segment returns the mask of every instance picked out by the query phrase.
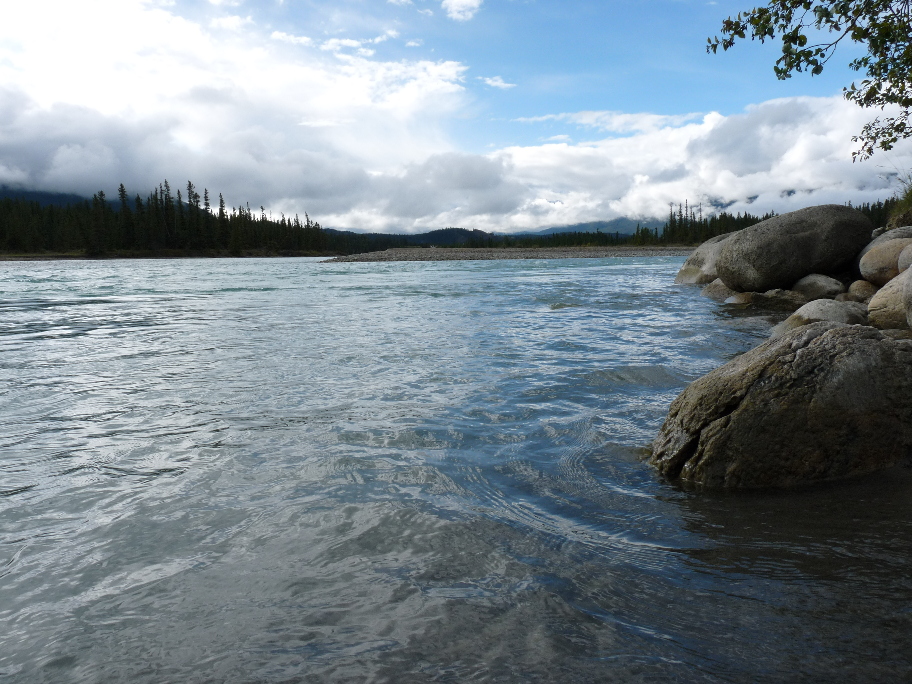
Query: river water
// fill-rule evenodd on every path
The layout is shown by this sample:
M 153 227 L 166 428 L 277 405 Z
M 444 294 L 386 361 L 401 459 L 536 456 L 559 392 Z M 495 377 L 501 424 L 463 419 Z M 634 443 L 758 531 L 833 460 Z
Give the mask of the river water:
M 908 681 L 912 675 L 912 476 L 907 469 L 789 494 L 712 495 L 683 492 L 658 479 L 642 459 L 672 400 L 686 384 L 766 337 L 768 321 L 734 315 L 672 280 L 682 258 L 332 264 L 305 259 L 91 261 L 0 263 L 0 682 L 581 682 Z

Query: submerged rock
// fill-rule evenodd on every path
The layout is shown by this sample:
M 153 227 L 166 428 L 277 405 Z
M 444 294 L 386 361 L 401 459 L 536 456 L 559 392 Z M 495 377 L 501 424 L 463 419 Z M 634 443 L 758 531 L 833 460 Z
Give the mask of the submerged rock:
M 726 285 L 738 291 L 765 291 L 777 288 L 787 288 L 810 273 L 831 273 L 852 262 L 858 253 L 870 240 L 873 226 L 867 217 L 857 210 L 841 205 L 821 205 L 777 216 L 735 233 L 723 241 L 715 262 L 716 272 Z
M 872 297 L 868 304 L 868 312 L 870 324 L 875 327 L 883 329 L 905 329 L 909 327 L 906 304 L 904 300 L 904 289 L 912 274 L 912 270 L 907 270 L 889 282 Z
M 701 291 L 701 295 L 719 302 L 725 302 L 728 298 L 738 294 L 738 293 L 725 285 L 718 277 L 717 279 L 705 286 Z
M 868 321 L 867 308 L 864 304 L 856 302 L 820 299 L 809 302 L 801 307 L 784 321 L 773 328 L 771 336 L 778 337 L 794 329 L 814 322 L 823 321 L 856 325 L 867 325 Z
M 864 474 L 892 466 L 907 458 L 912 448 L 912 340 L 896 340 L 870 327 L 821 322 L 814 323 L 773 339 L 733 360 L 689 385 L 672 404 L 667 418 L 654 444 L 650 461 L 665 477 L 677 482 L 713 488 L 746 488 L 785 487 Z
M 790 290 L 775 289 L 764 292 L 736 292 L 724 300 L 725 304 L 748 306 L 760 309 L 793 311 L 808 302 L 808 298 L 801 293 Z M 726 287 L 723 283 L 721 287 Z
M 675 279 L 676 284 L 706 284 L 711 283 L 718 277 L 716 271 L 716 260 L 720 249 L 725 240 L 734 233 L 727 233 L 711 238 L 695 249 L 682 266 Z
M 815 273 L 805 276 L 793 285 L 791 289 L 804 295 L 809 300 L 813 300 L 825 298 L 830 299 L 834 298 L 838 295 L 846 292 L 846 288 L 840 280 L 824 275 Z

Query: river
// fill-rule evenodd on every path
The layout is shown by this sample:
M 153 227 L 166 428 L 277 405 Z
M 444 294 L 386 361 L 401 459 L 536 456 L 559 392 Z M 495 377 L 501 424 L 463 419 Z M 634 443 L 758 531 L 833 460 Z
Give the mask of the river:
M 0 682 L 680 682 L 895 681 L 912 679 L 912 473 L 906 469 L 795 492 L 728 495 L 684 492 L 660 480 L 642 459 L 670 404 L 686 384 L 767 337 L 769 321 L 734 314 L 673 281 L 682 257 L 505 261 L 329 264 L 310 259 L 0 262 Z

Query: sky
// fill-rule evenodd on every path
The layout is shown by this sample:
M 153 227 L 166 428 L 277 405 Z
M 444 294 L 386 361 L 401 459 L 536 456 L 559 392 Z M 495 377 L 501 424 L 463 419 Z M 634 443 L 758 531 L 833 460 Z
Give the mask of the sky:
M 706 38 L 717 34 L 724 18 L 755 4 L 721 0 L 61 0 L 0 1 L 0 185 L 88 195 L 103 189 L 113 196 L 119 183 L 144 196 L 166 178 L 176 188 L 190 180 L 233 205 L 264 206 L 275 215 L 305 214 L 331 228 L 411 233 L 451 226 L 508 232 L 616 218 L 664 218 L 671 203 L 688 202 L 708 210 L 783 212 L 816 204 L 872 201 L 889 198 L 912 169 L 912 145 L 904 143 L 865 162 L 852 163 L 853 137 L 879 111 L 863 110 L 842 99 L 842 88 L 860 77 L 846 66 L 858 49 L 848 45 L 817 78 L 802 74 L 781 82 L 772 73 L 778 47 L 748 41 L 723 54 L 707 55 Z

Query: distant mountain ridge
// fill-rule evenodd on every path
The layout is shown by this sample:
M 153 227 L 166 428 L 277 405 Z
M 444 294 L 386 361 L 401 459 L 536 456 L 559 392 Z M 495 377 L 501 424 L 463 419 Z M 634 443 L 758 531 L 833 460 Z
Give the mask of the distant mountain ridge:
M 17 188 L 12 188 L 3 184 L 0 188 L 0 200 L 7 199 L 19 199 L 32 202 L 37 202 L 42 206 L 65 206 L 82 202 L 87 200 L 87 198 L 74 194 L 21 189 Z
M 597 221 L 551 227 L 537 231 L 524 231 L 520 233 L 514 233 L 514 235 L 547 235 L 576 232 L 581 233 L 593 233 L 597 232 L 626 234 L 631 235 L 635 233 L 637 226 L 648 228 L 660 228 L 664 225 L 664 221 L 656 219 L 633 219 L 625 217 L 620 217 L 607 221 Z
M 326 228 L 329 232 L 370 237 L 381 239 L 387 238 L 393 243 L 403 246 L 419 245 L 450 246 L 466 245 L 470 242 L 492 238 L 531 236 L 546 236 L 567 233 L 599 233 L 626 235 L 633 235 L 637 227 L 658 228 L 663 227 L 663 222 L 655 219 L 636 220 L 625 217 L 620 217 L 607 221 L 596 221 L 552 227 L 535 231 L 523 231 L 516 233 L 490 232 L 475 229 L 455 228 L 436 229 L 420 233 L 409 234 L 399 233 L 366 233 L 350 230 Z M 31 202 L 36 202 L 42 206 L 64 206 L 86 202 L 88 198 L 74 194 L 22 189 L 1 185 L 0 190 L 0 199 L 19 199 Z

